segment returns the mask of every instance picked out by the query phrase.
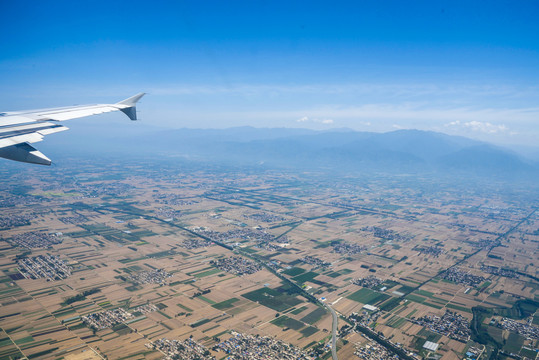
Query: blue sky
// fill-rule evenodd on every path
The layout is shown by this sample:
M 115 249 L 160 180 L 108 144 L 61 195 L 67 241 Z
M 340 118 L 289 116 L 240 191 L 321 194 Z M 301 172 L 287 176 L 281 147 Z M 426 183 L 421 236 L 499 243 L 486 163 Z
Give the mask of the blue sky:
M 364 131 L 391 131 L 397 129 L 415 128 L 468 136 L 497 143 L 537 145 L 539 134 L 539 1 L 412 1 L 297 2 L 263 1 L 216 2 L 118 1 L 1 1 L 0 6 L 2 51 L 0 55 L 0 108 L 4 111 L 98 102 L 113 102 L 141 91 L 150 93 L 140 108 L 144 124 L 166 127 L 214 128 L 247 125 L 259 127 L 301 127 L 321 129 L 346 127 Z M 109 115 L 113 122 L 121 118 Z

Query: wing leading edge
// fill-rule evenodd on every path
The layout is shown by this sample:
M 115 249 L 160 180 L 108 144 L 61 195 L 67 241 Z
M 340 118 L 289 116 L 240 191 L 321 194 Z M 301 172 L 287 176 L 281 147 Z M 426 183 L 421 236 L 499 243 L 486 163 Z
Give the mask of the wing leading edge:
M 87 105 L 17 112 L 10 112 L 0 113 L 0 157 L 6 158 L 11 160 L 46 165 L 50 165 L 52 161 L 29 144 L 41 141 L 45 135 L 67 130 L 69 128 L 60 124 L 57 122 L 115 111 L 120 111 L 127 115 L 131 120 L 137 120 L 136 104 L 146 93 L 141 93 L 114 104 L 107 104 Z

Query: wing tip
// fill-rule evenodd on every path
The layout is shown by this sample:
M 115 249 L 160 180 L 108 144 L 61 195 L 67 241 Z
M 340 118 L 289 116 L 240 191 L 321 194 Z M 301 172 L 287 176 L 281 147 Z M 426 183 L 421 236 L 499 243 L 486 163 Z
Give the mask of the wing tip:
M 136 105 L 136 103 L 147 93 L 142 92 L 135 95 L 117 103 L 117 104 L 126 105 L 132 107 Z

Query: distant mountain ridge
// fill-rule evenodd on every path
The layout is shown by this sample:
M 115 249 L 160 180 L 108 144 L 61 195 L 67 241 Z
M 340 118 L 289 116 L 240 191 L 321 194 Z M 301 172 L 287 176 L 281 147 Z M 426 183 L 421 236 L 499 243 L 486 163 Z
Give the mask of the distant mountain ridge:
M 200 130 L 182 129 L 168 132 L 162 135 L 161 145 L 190 155 L 194 155 L 210 160 L 248 164 L 262 163 L 267 165 L 306 168 L 337 168 L 355 170 L 363 168 L 384 170 L 409 171 L 436 170 L 467 171 L 489 175 L 505 175 L 509 172 L 514 173 L 535 173 L 538 169 L 537 164 L 503 148 L 467 138 L 429 131 L 413 130 L 401 130 L 383 133 L 358 132 L 345 129 L 338 131 L 317 131 L 302 129 L 264 129 L 243 127 L 218 130 Z
M 237 127 L 225 129 L 183 129 L 160 131 L 114 138 L 112 142 L 113 135 L 97 136 L 93 142 L 92 151 L 100 148 L 104 151 L 135 154 L 183 156 L 201 161 L 208 161 L 244 165 L 260 165 L 304 169 L 330 169 L 344 171 L 376 170 L 394 172 L 411 172 L 434 171 L 466 172 L 478 175 L 496 176 L 539 175 L 539 164 L 523 157 L 507 149 L 467 138 L 429 131 L 415 130 L 399 130 L 385 133 L 359 132 L 348 129 L 337 129 L 324 131 L 290 128 L 269 128 Z M 64 137 L 64 141 L 74 141 L 80 149 L 81 142 L 74 137 Z M 55 147 L 68 146 L 55 143 Z M 89 135 L 84 133 L 86 143 Z

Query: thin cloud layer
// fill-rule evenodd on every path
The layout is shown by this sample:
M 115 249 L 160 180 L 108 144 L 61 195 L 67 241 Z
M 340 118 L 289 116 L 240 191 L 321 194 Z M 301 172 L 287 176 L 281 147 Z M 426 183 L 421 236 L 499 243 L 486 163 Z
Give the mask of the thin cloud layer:
M 306 123 L 308 122 L 320 124 L 330 125 L 334 123 L 334 120 L 332 119 L 320 119 L 316 118 L 310 119 L 309 117 L 305 116 L 304 116 L 300 118 L 295 121 L 301 123 Z
M 462 127 L 476 132 L 480 132 L 488 134 L 492 134 L 509 132 L 509 128 L 503 124 L 499 125 L 496 125 L 486 121 L 485 122 L 477 121 L 471 121 L 462 123 L 458 120 L 457 120 L 445 125 L 452 127 Z

